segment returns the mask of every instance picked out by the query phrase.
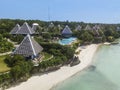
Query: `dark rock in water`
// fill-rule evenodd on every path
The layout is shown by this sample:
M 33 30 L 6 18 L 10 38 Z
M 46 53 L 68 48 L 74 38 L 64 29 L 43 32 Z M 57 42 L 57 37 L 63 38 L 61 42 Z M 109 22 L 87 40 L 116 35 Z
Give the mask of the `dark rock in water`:
M 91 71 L 94 71 L 96 68 L 96 66 L 92 65 L 87 68 Z
M 75 56 L 72 60 L 70 64 L 71 67 L 79 64 L 80 62 L 79 58 Z

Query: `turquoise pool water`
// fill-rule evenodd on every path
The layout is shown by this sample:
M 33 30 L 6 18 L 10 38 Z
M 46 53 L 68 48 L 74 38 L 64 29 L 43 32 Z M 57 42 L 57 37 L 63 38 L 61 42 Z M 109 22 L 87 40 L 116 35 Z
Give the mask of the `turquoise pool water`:
M 61 40 L 59 40 L 59 43 L 62 45 L 66 45 L 70 44 L 77 39 L 75 38 L 77 37 L 71 37 L 69 38 L 65 38 Z
M 68 79 L 63 82 L 59 84 L 51 90 L 120 90 L 120 44 L 116 44 L 118 45 L 103 45 L 100 47 L 99 48 L 96 53 L 93 59 L 93 61 L 92 65 L 93 65 L 97 68 L 93 69 L 88 68 L 81 72 Z

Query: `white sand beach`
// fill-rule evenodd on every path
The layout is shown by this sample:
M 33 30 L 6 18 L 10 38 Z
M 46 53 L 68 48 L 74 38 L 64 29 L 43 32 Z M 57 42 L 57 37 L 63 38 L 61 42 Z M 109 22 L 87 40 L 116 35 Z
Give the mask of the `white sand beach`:
M 107 42 L 103 43 L 106 45 L 110 45 L 112 43 Z
M 54 86 L 59 83 L 65 80 L 66 79 L 70 78 L 70 77 L 86 68 L 87 67 L 92 63 L 92 58 L 94 55 L 99 45 L 93 44 L 88 46 L 87 46 L 84 48 L 80 48 L 82 47 L 78 48 L 82 50 L 80 54 L 78 55 L 81 61 L 81 63 L 77 65 L 72 67 L 66 66 L 60 67 L 62 68 L 56 71 L 41 75 L 42 76 L 37 75 L 39 76 L 32 76 L 28 81 L 24 82 L 19 85 L 15 87 L 12 87 L 6 90 L 49 90 Z

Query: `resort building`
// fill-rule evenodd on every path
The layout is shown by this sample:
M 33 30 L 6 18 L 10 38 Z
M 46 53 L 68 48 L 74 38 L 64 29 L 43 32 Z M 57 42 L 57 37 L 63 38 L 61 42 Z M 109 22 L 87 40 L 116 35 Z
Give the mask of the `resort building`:
M 73 33 L 72 32 L 68 25 L 66 25 L 62 32 L 62 36 L 65 37 L 71 37 Z
M 21 27 L 17 24 L 10 33 L 11 34 L 20 34 L 25 35 L 30 34 L 31 35 L 35 33 L 35 31 L 29 26 L 27 22 L 25 22 Z
M 58 26 L 59 31 L 60 30 L 62 30 L 62 28 L 60 24 Z
M 33 23 L 32 26 L 32 30 L 36 31 L 39 26 L 39 24 L 37 23 Z
M 79 31 L 83 28 L 79 25 L 78 25 L 75 30 L 78 31 Z
M 13 53 L 15 55 L 16 54 L 24 56 L 24 57 L 32 59 L 40 57 L 40 53 L 43 49 L 42 46 L 41 46 L 28 34 L 23 40 L 19 46 L 17 47 Z
M 19 24 L 15 24 L 17 25 L 11 30 L 10 34 L 16 34 L 18 30 L 19 32 L 20 29 L 20 25 Z
M 93 29 L 89 26 L 91 25 L 87 25 L 84 30 L 91 30 Z
M 54 24 L 52 22 L 49 24 L 49 28 L 53 28 L 54 26 Z
M 95 36 L 99 36 L 100 35 L 99 30 L 93 30 L 93 32 Z
M 93 28 L 93 30 L 100 30 L 100 26 L 99 25 L 95 25 Z
M 118 31 L 120 31 L 120 27 L 118 25 L 117 30 Z
M 93 28 L 93 31 L 95 36 L 99 36 L 100 35 L 99 30 L 100 30 L 100 26 L 99 25 L 95 25 Z

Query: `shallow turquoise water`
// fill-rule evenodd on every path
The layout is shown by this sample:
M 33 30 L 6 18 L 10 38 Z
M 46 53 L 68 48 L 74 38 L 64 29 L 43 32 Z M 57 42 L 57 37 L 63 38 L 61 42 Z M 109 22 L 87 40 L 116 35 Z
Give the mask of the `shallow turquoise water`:
M 77 39 L 75 37 L 71 37 L 69 38 L 65 38 L 61 40 L 59 40 L 59 43 L 62 45 L 67 45 L 71 43 Z
M 90 67 L 83 71 L 68 79 L 56 86 L 53 90 L 120 90 L 120 44 L 116 45 L 114 45 L 106 46 L 104 45 L 100 46 L 93 59 L 93 65 L 97 67 L 95 68 L 90 68 Z

